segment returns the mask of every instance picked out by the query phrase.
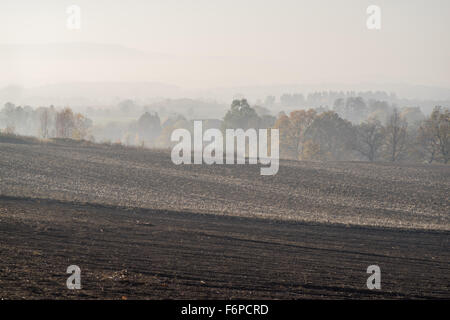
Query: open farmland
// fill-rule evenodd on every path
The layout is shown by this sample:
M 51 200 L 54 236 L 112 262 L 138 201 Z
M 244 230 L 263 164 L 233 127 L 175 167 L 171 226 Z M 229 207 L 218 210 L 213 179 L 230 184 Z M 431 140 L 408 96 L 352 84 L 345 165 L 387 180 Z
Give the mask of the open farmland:
M 450 168 L 443 165 L 409 165 L 338 162 L 326 163 L 282 161 L 277 176 L 260 176 L 259 165 L 173 165 L 169 152 L 61 141 L 44 144 L 29 140 L 0 142 L 0 298 L 122 298 L 264 298 L 450 298 L 450 254 L 449 245 L 450 223 Z M 73 292 L 65 289 L 66 269 L 72 263 L 82 268 L 82 290 Z M 380 265 L 382 272 L 382 291 L 368 291 L 366 285 L 366 267 L 373 264 Z

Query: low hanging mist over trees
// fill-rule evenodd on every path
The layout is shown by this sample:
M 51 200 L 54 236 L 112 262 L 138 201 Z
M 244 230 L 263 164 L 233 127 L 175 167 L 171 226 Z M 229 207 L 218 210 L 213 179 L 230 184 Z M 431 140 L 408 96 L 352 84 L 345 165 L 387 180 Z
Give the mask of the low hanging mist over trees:
M 41 107 L 34 109 L 29 106 L 21 107 L 7 102 L 4 107 L 0 112 L 0 124 L 4 127 L 3 132 L 11 134 L 17 133 L 21 135 L 34 136 L 41 138 L 68 138 L 80 140 L 93 140 L 91 129 L 93 124 L 91 120 L 79 113 L 74 113 L 70 108 L 66 108 L 58 110 L 53 106 L 47 107 Z
M 305 96 L 301 94 L 282 94 L 277 102 L 276 96 L 267 96 L 263 101 L 258 100 L 253 104 L 243 98 L 233 100 L 228 110 L 220 104 L 213 102 L 205 102 L 188 99 L 168 99 L 148 105 L 142 105 L 130 99 L 123 100 L 114 107 L 106 108 L 85 107 L 85 112 L 76 112 L 69 108 L 17 106 L 12 103 L 6 103 L 0 111 L 0 126 L 3 135 L 18 135 L 33 136 L 43 139 L 61 138 L 153 148 L 167 148 L 173 145 L 169 138 L 174 129 L 183 128 L 193 131 L 193 120 L 203 120 L 204 128 L 232 129 L 265 128 L 275 128 L 280 130 L 280 154 L 282 158 L 315 161 L 373 161 L 443 163 L 448 163 L 450 155 L 450 114 L 448 108 L 436 106 L 429 116 L 425 116 L 420 107 L 399 107 L 392 101 L 397 101 L 396 95 L 382 92 L 367 92 L 363 93 L 347 92 L 315 92 Z M 214 117 L 219 111 L 223 113 L 221 117 Z M 199 103 L 201 111 L 194 107 Z M 284 108 L 292 111 L 284 113 Z M 209 114 L 213 117 L 204 117 Z

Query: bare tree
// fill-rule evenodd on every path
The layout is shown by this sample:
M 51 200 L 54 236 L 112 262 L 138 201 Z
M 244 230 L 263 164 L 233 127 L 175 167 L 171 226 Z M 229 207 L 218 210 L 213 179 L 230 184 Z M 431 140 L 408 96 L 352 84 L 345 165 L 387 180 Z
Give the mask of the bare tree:
M 390 161 L 394 162 L 399 160 L 401 156 L 405 153 L 407 145 L 407 123 L 401 117 L 399 112 L 397 108 L 394 108 L 392 113 L 387 122 L 386 129 L 385 127 L 386 146 Z
M 450 156 L 450 110 L 446 110 L 442 111 L 441 107 L 435 107 L 435 108 L 429 118 L 422 122 L 422 124 L 419 129 L 418 136 L 418 140 L 419 146 L 427 156 L 429 164 L 435 160 L 440 159 L 445 163 L 448 163 Z
M 356 135 L 355 140 L 353 145 L 353 149 L 357 151 L 371 162 L 372 162 L 376 159 L 379 149 L 382 147 L 384 138 L 383 128 L 379 120 L 372 119 L 362 123 L 356 127 Z
M 417 139 L 417 143 L 416 147 L 419 152 L 420 156 L 425 159 L 428 163 L 432 163 L 436 158 L 439 151 L 435 140 L 431 132 L 428 120 L 426 120 L 418 129 Z
M 45 108 L 44 108 L 41 113 L 40 118 L 40 134 L 43 139 L 48 138 L 49 134 L 49 117 L 50 119 L 49 111 Z

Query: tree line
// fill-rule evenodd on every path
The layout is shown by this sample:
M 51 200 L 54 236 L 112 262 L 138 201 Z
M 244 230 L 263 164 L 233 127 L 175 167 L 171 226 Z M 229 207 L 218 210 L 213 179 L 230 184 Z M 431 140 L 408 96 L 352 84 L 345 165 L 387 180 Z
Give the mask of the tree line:
M 335 105 L 340 106 L 334 110 L 306 109 L 293 111 L 288 114 L 281 112 L 270 126 L 270 119 L 266 116 L 262 117 L 258 115 L 255 109 L 251 107 L 245 99 L 233 101 L 230 109 L 224 118 L 223 128 L 265 128 L 269 127 L 279 129 L 280 135 L 280 157 L 289 159 L 322 161 L 351 161 L 355 160 L 370 161 L 387 161 L 396 162 L 400 161 L 419 162 L 437 162 L 448 163 L 450 156 L 450 112 L 448 108 L 436 107 L 427 118 L 421 113 L 419 108 L 404 108 L 400 109 L 382 102 L 373 101 L 368 105 L 360 98 L 350 98 L 345 101 L 336 100 Z M 367 118 L 353 123 L 341 115 L 352 112 L 355 117 L 361 118 L 364 114 Z
M 367 101 L 360 97 L 338 97 L 333 104 L 333 109 L 323 108 L 315 108 L 295 110 L 287 114 L 281 111 L 277 116 L 271 115 L 268 107 L 255 105 L 251 107 L 246 99 L 235 99 L 222 120 L 214 119 L 203 119 L 205 129 L 212 128 L 230 129 L 267 128 L 280 129 L 280 157 L 288 159 L 322 161 L 400 161 L 433 163 L 437 162 L 448 163 L 450 156 L 450 113 L 448 108 L 436 107 L 427 118 L 418 107 L 398 108 L 384 101 L 371 99 Z M 171 146 L 170 135 L 177 127 L 192 130 L 193 121 L 180 114 L 172 116 L 162 121 L 156 112 L 145 112 L 136 120 L 125 125 L 111 124 L 102 127 L 93 125 L 92 120 L 68 108 L 58 109 L 52 106 L 34 109 L 28 106 L 20 107 L 8 102 L 0 112 L 0 127 L 4 128 L 2 133 L 17 133 L 44 138 L 66 138 L 104 142 L 112 136 L 114 143 L 163 148 Z
M 47 107 L 41 107 L 34 109 L 28 106 L 16 106 L 11 103 L 6 103 L 0 114 L 0 122 L 4 127 L 3 132 L 9 134 L 17 133 L 24 135 L 37 136 L 44 139 L 51 138 L 67 138 L 81 140 L 93 140 L 91 130 L 93 123 L 91 120 L 79 113 L 75 113 L 69 108 L 58 110 L 53 106 Z

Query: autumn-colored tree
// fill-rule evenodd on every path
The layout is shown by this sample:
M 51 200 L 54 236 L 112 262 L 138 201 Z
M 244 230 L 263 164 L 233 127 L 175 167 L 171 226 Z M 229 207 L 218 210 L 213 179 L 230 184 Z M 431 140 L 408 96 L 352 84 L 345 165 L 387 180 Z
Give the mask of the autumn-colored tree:
M 59 138 L 72 138 L 72 134 L 75 128 L 75 124 L 74 115 L 71 109 L 69 108 L 65 108 L 65 109 L 61 111 L 56 114 L 56 124 L 55 122 L 56 130 L 56 136 Z
M 327 157 L 327 155 L 321 153 L 320 145 L 311 140 L 308 140 L 304 143 L 302 155 L 302 160 L 319 160 Z
M 171 141 L 171 135 L 175 129 L 183 128 L 192 131 L 192 126 L 190 122 L 184 117 L 179 115 L 179 116 L 174 117 L 167 120 L 163 123 L 161 132 L 155 142 L 155 146 L 163 148 L 175 145 L 177 143 Z
M 78 113 L 74 115 L 74 128 L 72 134 L 72 138 L 79 140 L 84 140 L 88 136 L 90 129 L 92 126 L 92 121 L 84 116 Z
M 7 135 L 14 135 L 15 133 L 15 127 L 13 126 L 8 126 L 4 129 L 3 133 Z
M 279 129 L 279 134 L 280 156 L 283 158 L 291 158 L 296 159 L 298 155 L 296 152 L 295 141 L 293 133 L 290 129 L 290 120 L 288 116 L 284 113 L 280 113 L 274 125 L 274 128 Z
M 279 129 L 280 135 L 280 152 L 283 157 L 298 159 L 301 157 L 304 140 L 304 134 L 313 122 L 316 116 L 316 111 L 312 109 L 306 110 L 299 110 L 291 112 L 289 116 L 285 115 L 284 113 L 280 114 L 274 125 L 274 128 Z
M 89 132 L 89 130 L 92 125 L 92 121 L 89 119 L 78 113 L 74 114 L 70 108 L 66 108 L 56 114 L 56 119 L 55 123 L 56 131 L 56 136 L 59 138 L 71 138 L 79 140 L 85 139 Z

